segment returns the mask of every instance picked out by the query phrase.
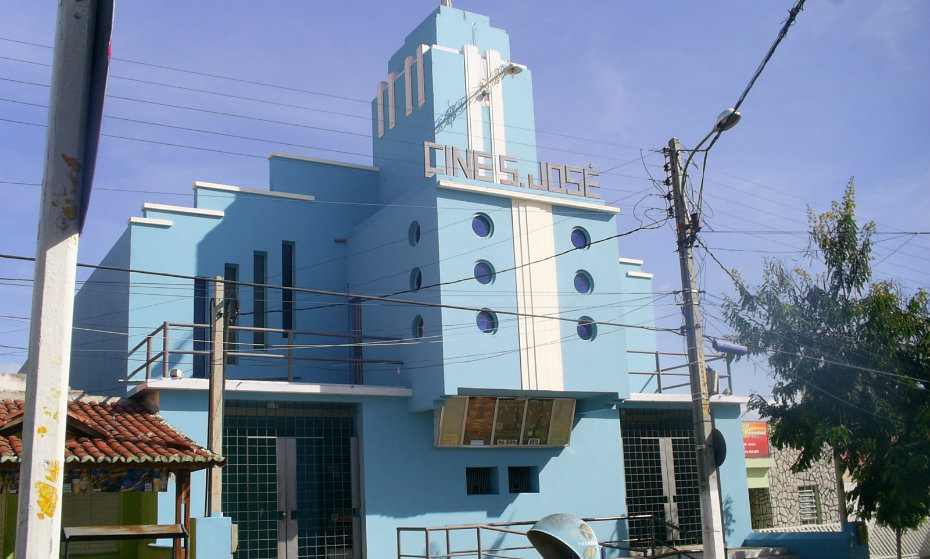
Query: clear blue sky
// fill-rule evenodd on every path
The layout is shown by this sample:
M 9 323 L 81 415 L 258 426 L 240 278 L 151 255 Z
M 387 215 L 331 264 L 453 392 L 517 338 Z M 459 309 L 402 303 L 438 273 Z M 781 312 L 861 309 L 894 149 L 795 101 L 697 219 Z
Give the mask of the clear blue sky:
M 191 205 L 191 185 L 196 179 L 261 189 L 267 187 L 267 154 L 274 151 L 370 164 L 369 101 L 386 75 L 386 60 L 439 0 L 395 2 L 325 1 L 221 2 L 121 0 L 117 4 L 111 74 L 93 196 L 78 260 L 97 264 L 144 202 Z M 705 242 L 721 262 L 755 281 L 765 258 L 784 258 L 806 268 L 806 207 L 823 212 L 855 175 L 859 219 L 877 221 L 875 279 L 893 279 L 909 290 L 930 287 L 930 235 L 901 235 L 930 229 L 930 3 L 810 0 L 743 105 L 740 125 L 724 134 L 709 155 L 705 180 Z M 484 14 L 511 35 L 512 60 L 533 68 L 540 160 L 584 166 L 591 162 L 602 171 L 603 198 L 621 207 L 620 230 L 630 230 L 664 212 L 665 203 L 651 179 L 664 180 L 660 150 L 674 135 L 690 148 L 708 132 L 719 112 L 734 104 L 782 26 L 793 1 L 754 2 L 455 0 L 455 7 Z M 48 85 L 57 2 L 16 0 L 5 3 L 0 24 L 0 194 L 0 254 L 34 256 L 47 113 Z M 25 358 L 33 265 L 0 258 L 0 371 L 16 370 Z M 681 289 L 671 227 L 621 238 L 621 255 L 646 260 L 644 270 L 653 273 L 658 325 L 677 329 L 681 321 L 671 290 Z M 732 289 L 715 262 L 698 252 L 709 334 L 726 334 L 717 304 Z M 735 381 L 736 394 L 768 390 L 770 382 L 761 368 L 743 364 Z M 662 340 L 664 350 L 683 351 L 679 339 Z M 268 84 L 260 85 L 206 76 L 196 72 Z M 213 115 L 202 109 L 249 117 Z

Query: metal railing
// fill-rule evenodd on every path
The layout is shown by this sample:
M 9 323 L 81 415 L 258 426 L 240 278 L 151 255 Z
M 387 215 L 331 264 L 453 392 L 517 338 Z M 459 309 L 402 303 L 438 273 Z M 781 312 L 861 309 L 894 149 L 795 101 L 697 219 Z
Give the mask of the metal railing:
M 439 527 L 397 527 L 397 559 L 524 559 L 540 557 L 534 547 L 528 543 L 522 544 L 527 532 L 517 528 L 524 527 L 528 530 L 537 521 L 516 521 L 512 522 L 443 526 Z M 669 533 L 681 534 L 680 528 L 654 515 L 629 515 L 625 516 L 582 518 L 587 524 L 631 522 L 649 522 L 651 527 L 649 540 L 624 539 L 599 541 L 599 545 L 602 549 L 611 549 L 626 552 L 635 552 L 639 557 L 656 558 L 673 556 L 695 558 L 685 550 L 679 549 L 670 541 L 657 537 L 657 527 Z M 404 534 L 422 533 L 422 540 L 416 538 L 424 548 L 424 553 L 404 553 Z M 496 535 L 502 543 L 507 535 L 517 536 L 512 545 L 484 544 L 487 537 Z M 454 548 L 453 539 L 461 540 L 472 534 L 471 547 Z M 438 534 L 444 549 L 434 552 L 434 534 Z
M 650 371 L 629 371 L 629 375 L 647 376 L 655 379 L 655 385 L 653 393 L 661 394 L 685 387 L 690 387 L 690 378 L 688 357 L 686 353 L 628 350 L 628 354 L 649 355 L 654 355 L 655 369 Z M 733 394 L 730 363 L 726 355 L 718 354 L 710 354 L 705 357 L 705 363 L 724 360 L 726 367 L 726 373 L 722 374 L 714 370 L 715 378 L 709 379 L 708 386 L 712 394 L 720 392 L 712 389 L 711 385 L 719 386 L 722 381 L 726 380 L 726 386 L 723 390 L 724 394 Z M 676 360 L 683 358 L 685 362 L 663 367 L 662 356 Z M 712 369 L 708 368 L 708 377 Z M 650 384 L 647 379 L 646 385 Z M 684 381 L 679 380 L 683 377 Z
M 359 347 L 368 342 L 397 342 L 398 338 L 375 336 L 363 336 L 317 331 L 291 330 L 242 326 L 229 326 L 226 331 L 235 332 L 276 333 L 284 335 L 286 343 L 273 346 L 262 345 L 262 351 L 241 351 L 229 350 L 229 341 L 223 354 L 225 358 L 253 358 L 286 361 L 288 382 L 294 380 L 295 363 L 304 361 L 394 365 L 399 369 L 404 361 L 390 360 L 299 355 L 296 351 L 304 349 L 313 349 L 313 345 L 294 343 L 298 336 L 309 336 L 348 339 L 347 348 Z M 161 362 L 162 378 L 169 378 L 172 356 L 209 356 L 213 354 L 212 347 L 211 324 L 200 324 L 164 322 L 129 351 L 130 358 L 145 347 L 145 361 L 129 373 L 130 378 L 144 369 L 146 381 L 152 380 L 153 367 Z M 174 342 L 192 343 L 196 346 L 202 344 L 206 349 L 184 349 L 179 347 L 171 348 Z M 350 382 L 361 385 L 364 381 L 360 374 L 354 374 Z M 233 342 L 236 347 L 256 347 L 256 344 L 244 342 Z M 189 330 L 191 334 L 173 338 L 173 332 Z M 195 338 L 194 332 L 198 329 L 202 330 L 204 339 Z M 160 340 L 160 349 L 156 346 Z

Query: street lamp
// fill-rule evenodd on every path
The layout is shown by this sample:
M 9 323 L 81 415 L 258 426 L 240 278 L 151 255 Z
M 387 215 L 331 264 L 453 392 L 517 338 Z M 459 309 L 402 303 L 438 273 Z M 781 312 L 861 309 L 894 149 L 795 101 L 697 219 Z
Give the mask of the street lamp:
M 734 127 L 741 120 L 741 113 L 737 110 L 733 108 L 728 108 L 718 115 L 716 123 L 709 133 L 699 142 L 695 148 L 691 150 L 685 164 L 682 168 L 682 182 L 686 183 L 687 170 L 694 155 L 700 151 L 700 147 L 712 136 L 716 134 L 714 138 L 704 151 L 709 151 L 721 133 Z
M 707 140 L 715 136 L 705 151 L 710 149 L 722 132 L 733 127 L 740 120 L 740 113 L 734 109 L 728 109 L 719 115 L 713 128 L 691 152 L 685 165 L 681 167 L 681 147 L 678 138 L 672 138 L 668 145 L 669 169 L 675 216 L 683 298 L 683 314 L 685 318 L 694 431 L 698 468 L 703 540 L 703 558 L 708 559 L 724 559 L 726 555 L 722 522 L 719 482 L 716 467 L 712 417 L 710 408 L 703 343 L 702 324 L 699 306 L 697 284 L 695 279 L 692 249 L 699 224 L 697 216 L 692 217 L 687 209 L 685 192 L 686 172 L 693 156 Z

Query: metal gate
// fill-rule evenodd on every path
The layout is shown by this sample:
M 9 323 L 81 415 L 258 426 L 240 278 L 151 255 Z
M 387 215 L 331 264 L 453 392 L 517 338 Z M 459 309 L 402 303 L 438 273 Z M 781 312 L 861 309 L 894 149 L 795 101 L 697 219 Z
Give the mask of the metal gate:
M 224 434 L 224 449 L 228 462 L 223 475 L 223 496 L 224 510 L 238 527 L 238 548 L 234 555 L 238 559 L 277 557 L 283 559 L 327 558 L 347 559 L 359 556 L 358 517 L 357 443 L 353 436 L 355 411 L 353 406 L 338 404 L 310 404 L 283 402 L 227 401 Z
M 672 410 L 621 410 L 621 429 L 628 515 L 654 515 L 680 528 L 679 530 L 634 520 L 629 523 L 630 537 L 635 540 L 648 541 L 653 537 L 677 545 L 696 544 L 702 542 L 698 474 L 690 411 Z

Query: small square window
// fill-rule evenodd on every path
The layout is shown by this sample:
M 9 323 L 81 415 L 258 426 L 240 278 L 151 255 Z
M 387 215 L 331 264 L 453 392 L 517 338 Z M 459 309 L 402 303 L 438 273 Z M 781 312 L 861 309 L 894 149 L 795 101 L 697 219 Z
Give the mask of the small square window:
M 509 493 L 539 493 L 538 480 L 538 468 L 534 467 L 508 467 L 508 475 Z
M 492 494 L 497 494 L 497 468 L 491 467 L 472 467 L 466 469 L 466 493 L 469 495 Z

